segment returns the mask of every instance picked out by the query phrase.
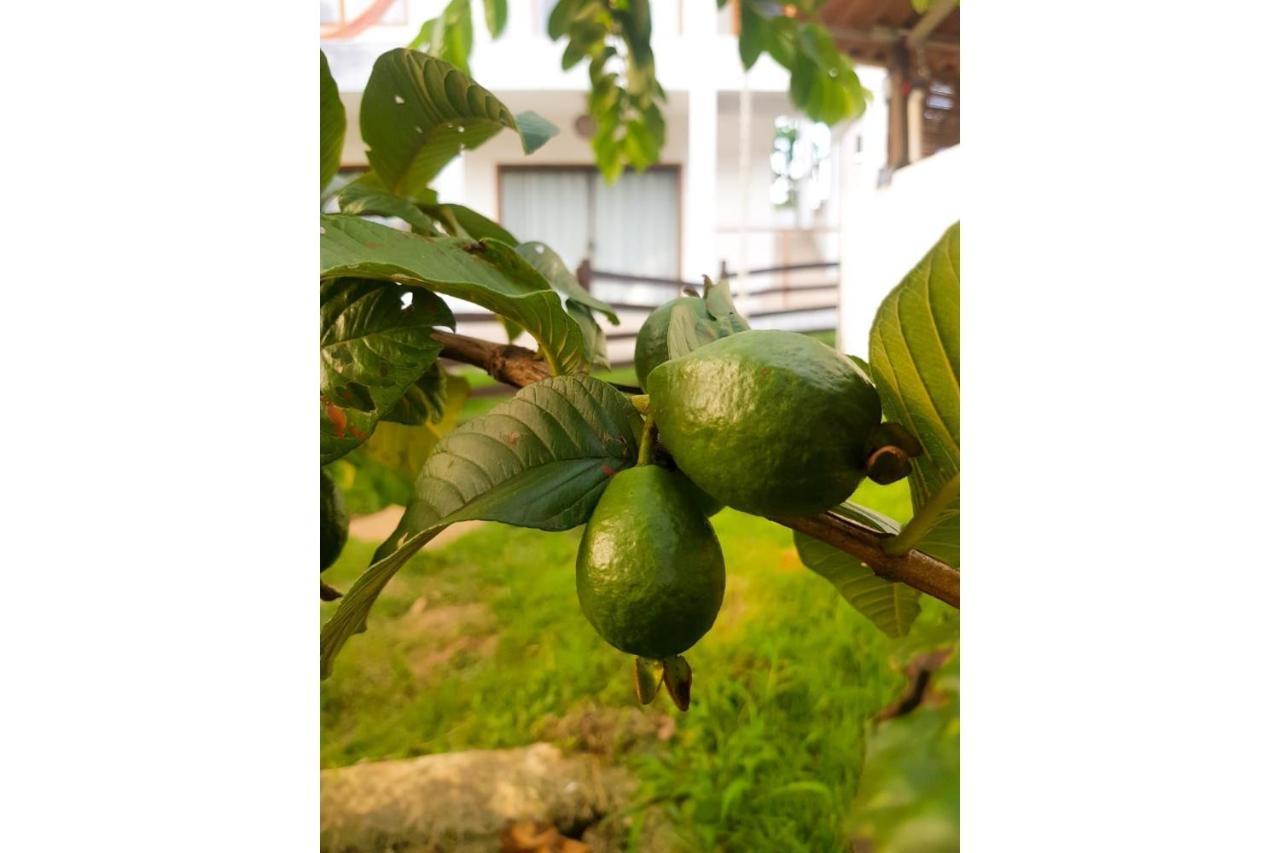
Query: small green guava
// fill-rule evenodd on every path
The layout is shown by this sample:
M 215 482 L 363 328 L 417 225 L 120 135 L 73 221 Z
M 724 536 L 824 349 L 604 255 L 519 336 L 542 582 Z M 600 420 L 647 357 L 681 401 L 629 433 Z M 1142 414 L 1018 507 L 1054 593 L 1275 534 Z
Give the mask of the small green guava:
M 723 602 L 725 570 L 722 552 L 712 527 L 678 473 L 653 465 L 643 465 L 614 474 L 588 521 L 577 553 L 576 576 L 579 603 L 585 616 L 605 640 L 622 651 L 650 659 L 665 659 L 690 649 L 712 626 Z

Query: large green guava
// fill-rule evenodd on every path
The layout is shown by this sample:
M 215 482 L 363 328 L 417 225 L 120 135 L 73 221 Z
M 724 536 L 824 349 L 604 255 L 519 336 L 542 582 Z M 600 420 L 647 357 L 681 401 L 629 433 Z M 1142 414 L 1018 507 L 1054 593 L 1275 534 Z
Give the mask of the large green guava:
M 341 493 L 331 478 L 325 471 L 321 470 L 320 487 L 320 568 L 322 572 L 335 562 L 347 542 L 349 519 Z
M 622 651 L 652 659 L 668 658 L 687 650 L 711 628 L 722 604 L 725 582 L 724 559 L 715 533 L 680 475 L 655 465 L 643 465 L 616 473 L 604 491 L 587 524 L 579 549 L 576 568 L 577 591 L 582 612 L 606 641 Z
M 880 400 L 869 378 L 853 361 L 812 337 L 786 331 L 751 330 L 717 340 L 654 369 L 649 377 L 650 413 L 657 423 L 660 441 L 686 475 L 710 496 L 736 509 L 760 515 L 808 515 L 830 508 L 850 496 L 864 475 L 870 436 L 882 418 Z

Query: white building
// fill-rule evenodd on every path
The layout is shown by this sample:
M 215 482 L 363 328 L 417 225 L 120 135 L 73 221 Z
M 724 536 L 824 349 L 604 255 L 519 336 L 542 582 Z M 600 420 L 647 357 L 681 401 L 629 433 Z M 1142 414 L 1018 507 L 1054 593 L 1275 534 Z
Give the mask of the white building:
M 865 351 L 866 319 L 859 300 L 837 313 L 836 299 L 839 270 L 818 264 L 848 261 L 849 247 L 866 243 L 867 216 L 841 210 L 860 195 L 876 194 L 874 178 L 884 163 L 883 98 L 876 98 L 865 119 L 830 132 L 805 122 L 788 100 L 788 74 L 764 55 L 746 75 L 739 62 L 731 3 L 718 11 L 713 0 L 653 0 L 653 45 L 660 81 L 666 92 L 667 138 L 660 165 L 642 174 L 628 173 L 610 187 L 596 173 L 588 137 L 578 132 L 588 86 L 585 62 L 568 72 L 560 70 L 562 49 L 546 36 L 546 18 L 555 0 L 510 0 L 506 32 L 494 42 L 484 27 L 481 3 L 473 7 L 475 42 L 470 65 L 474 78 L 515 111 L 534 110 L 559 127 L 560 133 L 532 155 L 525 156 L 514 133 L 503 133 L 454 161 L 433 183 L 443 200 L 462 203 L 503 223 L 522 240 L 543 240 L 557 250 L 572 269 L 587 256 L 595 272 L 590 286 L 603 300 L 654 305 L 676 295 L 676 287 L 610 282 L 599 271 L 695 282 L 721 271 L 811 265 L 809 270 L 759 274 L 735 283 L 740 307 L 756 327 L 834 329 L 838 316 L 849 322 L 849 351 Z M 410 43 L 423 21 L 438 14 L 445 0 L 322 0 L 322 44 L 349 114 L 342 166 L 358 169 L 366 164 L 358 122 L 360 93 L 378 54 Z M 798 122 L 804 135 L 793 204 L 779 207 L 771 196 L 783 190 L 774 151 L 777 120 Z M 858 268 L 875 279 L 876 303 L 887 289 L 875 276 L 882 274 L 864 258 Z M 867 87 L 883 87 L 884 71 L 859 68 Z M 609 347 L 615 360 L 628 361 L 630 343 L 620 337 Z M 637 328 L 644 312 L 626 313 L 623 330 Z M 846 273 L 841 298 L 861 287 Z M 849 160 L 850 174 L 841 177 L 841 158 Z M 361 28 L 361 13 L 378 21 Z M 860 140 L 864 128 L 878 137 Z

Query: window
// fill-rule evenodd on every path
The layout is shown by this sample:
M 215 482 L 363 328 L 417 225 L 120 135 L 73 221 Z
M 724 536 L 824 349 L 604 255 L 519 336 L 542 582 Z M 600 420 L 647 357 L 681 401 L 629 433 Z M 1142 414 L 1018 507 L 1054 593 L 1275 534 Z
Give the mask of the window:
M 500 207 L 502 223 L 522 240 L 542 240 L 559 253 L 569 268 L 574 269 L 588 256 L 594 268 L 611 272 L 675 279 L 679 273 L 679 204 L 678 173 L 676 167 L 654 167 L 644 173 L 627 172 L 611 187 L 592 167 L 501 167 L 499 177 Z

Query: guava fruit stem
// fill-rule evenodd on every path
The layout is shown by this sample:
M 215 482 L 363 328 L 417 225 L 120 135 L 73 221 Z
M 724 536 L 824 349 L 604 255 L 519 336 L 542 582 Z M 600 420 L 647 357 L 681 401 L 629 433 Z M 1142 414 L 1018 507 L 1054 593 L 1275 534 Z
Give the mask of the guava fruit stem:
M 657 430 L 657 426 L 652 416 L 646 416 L 637 459 L 637 465 L 646 465 L 651 464 L 652 460 L 653 449 L 655 442 Z

